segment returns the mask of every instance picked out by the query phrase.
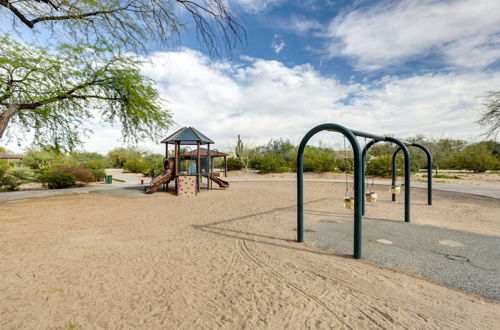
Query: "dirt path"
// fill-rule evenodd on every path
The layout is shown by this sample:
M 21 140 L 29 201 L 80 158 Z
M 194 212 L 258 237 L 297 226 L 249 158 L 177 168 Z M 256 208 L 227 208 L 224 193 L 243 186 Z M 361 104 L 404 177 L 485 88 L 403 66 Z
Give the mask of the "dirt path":
M 500 304 L 404 273 L 303 244 L 294 243 L 295 195 L 293 183 L 234 183 L 229 190 L 203 192 L 193 199 L 182 199 L 162 192 L 142 198 L 123 198 L 97 194 L 71 195 L 1 203 L 0 226 L 1 238 L 0 263 L 0 327 L 9 329 L 26 328 L 188 328 L 257 328 L 262 329 L 295 328 L 468 328 L 495 329 L 500 322 Z M 306 186 L 306 211 L 347 212 L 331 199 L 340 193 L 331 184 L 311 183 Z M 493 223 L 493 230 L 500 234 L 498 220 L 482 208 L 487 207 L 497 215 L 499 206 L 484 198 L 467 204 L 467 217 Z M 439 203 L 423 217 L 445 218 L 443 223 L 453 223 L 454 213 L 442 213 L 457 203 L 457 196 L 438 195 Z M 367 211 L 390 213 L 396 221 L 402 212 L 400 202 L 388 209 L 382 200 L 380 210 L 373 206 Z M 423 203 L 414 207 L 415 212 L 425 209 Z

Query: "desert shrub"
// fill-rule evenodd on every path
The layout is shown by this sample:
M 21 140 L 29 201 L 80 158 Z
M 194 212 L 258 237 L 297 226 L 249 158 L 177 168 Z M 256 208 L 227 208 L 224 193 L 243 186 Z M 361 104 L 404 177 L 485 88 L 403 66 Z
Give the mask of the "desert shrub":
M 227 166 L 228 170 L 241 170 L 243 167 L 243 165 L 240 159 L 232 157 L 228 158 L 227 159 Z
M 269 153 L 267 154 L 261 155 L 252 160 L 251 166 L 256 169 L 262 174 L 271 173 L 280 173 L 292 170 L 287 166 L 286 161 L 283 156 Z
M 71 175 L 78 181 L 83 182 L 92 182 L 96 180 L 94 175 L 89 169 L 81 167 L 75 166 L 65 167 L 67 166 L 61 166 L 54 169 L 49 173 L 52 174 L 59 174 L 63 173 Z
M 110 165 L 117 168 L 123 168 L 125 163 L 132 160 L 137 160 L 142 158 L 142 152 L 138 150 L 131 148 L 117 148 L 110 151 L 107 155 Z M 143 171 L 138 171 L 139 173 Z
M 476 143 L 468 146 L 462 151 L 453 156 L 452 160 L 453 168 L 458 169 L 463 169 L 470 170 L 476 172 L 484 172 L 488 170 L 492 170 L 500 168 L 500 159 L 494 156 L 493 151 L 489 148 L 487 144 L 483 143 Z
M 35 170 L 43 168 L 49 168 L 57 166 L 71 161 L 70 157 L 64 154 L 59 151 L 49 147 L 46 147 L 39 150 L 37 149 L 28 149 L 24 154 L 23 159 L 23 163 L 27 166 Z
M 104 161 L 100 160 L 91 160 L 84 163 L 83 162 L 83 167 L 87 168 L 90 172 L 94 175 L 95 181 L 103 181 L 106 175 L 105 170 L 106 164 Z
M 104 168 L 106 167 L 107 163 L 107 159 L 104 155 L 94 152 L 73 152 L 75 153 L 71 153 L 71 157 L 79 163 L 85 163 L 83 164 L 90 162 L 97 162 L 104 165 L 103 169 Z
M 59 189 L 73 187 L 76 185 L 76 179 L 74 175 L 68 173 L 64 173 L 63 172 L 59 173 L 49 173 L 44 175 L 41 178 L 46 185 L 47 185 L 49 189 Z
M 23 181 L 28 181 L 33 179 L 34 173 L 32 169 L 26 166 L 14 166 L 9 169 L 10 174 L 15 177 Z
M 391 176 L 392 160 L 392 156 L 387 154 L 385 155 L 377 158 L 373 158 L 368 161 L 366 165 L 366 175 L 368 175 L 385 176 L 383 177 Z
M 30 168 L 23 166 L 12 166 L 4 161 L 0 161 L 0 189 L 5 190 L 17 190 L 21 184 L 27 182 L 33 178 L 33 172 Z
M 11 166 L 5 161 L 0 160 L 0 189 L 3 190 L 16 190 L 22 182 L 20 179 L 12 175 L 10 171 Z
M 100 169 L 104 169 L 106 168 L 106 164 L 105 161 L 99 160 L 90 160 L 85 162 L 84 163 L 83 161 L 82 166 L 88 169 L 92 169 L 96 170 Z
M 346 159 L 337 159 L 336 163 L 337 165 L 338 170 L 343 171 L 341 172 L 346 172 L 350 173 L 353 172 L 354 164 L 354 162 L 352 158 L 348 158 Z
M 149 176 L 151 173 L 151 169 L 154 169 L 155 175 L 164 171 L 164 167 L 163 163 L 164 159 L 164 156 L 160 154 L 148 153 L 146 153 L 143 158 L 144 163 L 145 167 L 142 173 L 145 176 Z
M 129 172 L 134 173 L 140 173 L 147 172 L 152 168 L 153 164 L 150 163 L 140 159 L 133 159 L 126 161 L 123 165 L 123 169 Z
M 106 175 L 106 173 L 104 169 L 89 169 L 90 172 L 94 175 L 95 181 L 103 181 L 105 179 Z
M 309 171 L 318 172 L 330 172 L 336 170 L 336 162 L 334 154 L 332 151 L 325 148 L 314 147 L 312 146 L 307 146 L 304 152 L 304 161 L 303 166 L 305 172 Z M 292 163 L 295 165 L 295 162 Z

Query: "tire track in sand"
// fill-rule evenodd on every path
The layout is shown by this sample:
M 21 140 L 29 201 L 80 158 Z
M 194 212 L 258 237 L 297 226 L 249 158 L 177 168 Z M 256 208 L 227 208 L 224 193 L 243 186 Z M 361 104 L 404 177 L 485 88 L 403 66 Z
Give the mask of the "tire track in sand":
M 315 296 L 310 294 L 298 285 L 287 280 L 285 276 L 273 270 L 259 260 L 248 246 L 246 239 L 241 239 L 238 243 L 240 250 L 240 254 L 246 259 L 253 263 L 257 266 L 263 269 L 277 279 L 281 281 L 288 286 L 293 290 L 305 297 L 309 301 L 315 303 L 332 316 L 348 329 L 354 329 L 348 325 L 345 321 L 340 318 L 334 310 L 330 308 L 327 304 Z

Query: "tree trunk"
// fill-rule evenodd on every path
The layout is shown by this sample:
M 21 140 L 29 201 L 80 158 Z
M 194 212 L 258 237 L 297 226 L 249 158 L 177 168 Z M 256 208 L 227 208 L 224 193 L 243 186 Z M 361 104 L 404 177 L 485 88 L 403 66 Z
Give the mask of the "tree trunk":
M 1 114 L 0 112 L 0 140 L 3 136 L 5 131 L 6 131 L 8 124 L 10 120 L 20 109 L 19 105 L 12 104 L 8 104 L 6 107 L 6 111 L 5 109 Z

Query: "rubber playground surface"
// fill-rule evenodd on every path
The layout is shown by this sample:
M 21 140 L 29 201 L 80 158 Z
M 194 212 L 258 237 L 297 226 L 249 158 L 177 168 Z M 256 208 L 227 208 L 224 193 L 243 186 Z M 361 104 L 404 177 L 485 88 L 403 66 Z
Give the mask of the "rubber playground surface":
M 363 218 L 363 243 L 364 259 L 386 266 L 404 270 L 447 285 L 492 299 L 500 301 L 500 237 L 483 235 L 461 231 L 415 224 L 378 219 Z M 313 215 L 321 218 L 312 225 L 308 226 L 305 232 L 305 240 L 315 244 L 322 249 L 329 249 L 342 253 L 352 254 L 353 244 L 353 219 L 347 215 L 318 214 Z

